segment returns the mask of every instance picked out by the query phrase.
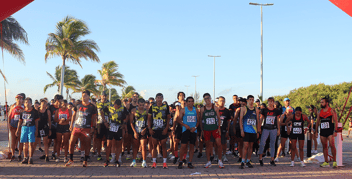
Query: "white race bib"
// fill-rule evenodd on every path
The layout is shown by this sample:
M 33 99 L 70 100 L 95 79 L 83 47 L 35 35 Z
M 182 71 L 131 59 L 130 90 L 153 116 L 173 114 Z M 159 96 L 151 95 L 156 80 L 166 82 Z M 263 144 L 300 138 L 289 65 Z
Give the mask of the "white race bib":
M 270 125 L 274 125 L 275 120 L 275 116 L 267 116 L 266 120 L 266 124 Z
M 45 131 L 43 129 L 38 132 L 40 132 L 40 136 L 43 137 L 45 135 Z
M 187 121 L 188 123 L 195 122 L 196 122 L 196 116 L 187 116 Z
M 225 116 L 220 116 L 221 121 L 221 125 L 219 126 L 223 126 L 223 124 Z
M 302 134 L 302 128 L 293 128 L 293 134 Z
M 252 119 L 251 118 L 247 119 L 247 125 L 250 125 L 255 126 L 256 124 L 256 119 Z
M 322 123 L 321 124 L 321 129 L 326 129 L 330 128 L 329 123 L 330 122 L 324 122 Z
M 136 121 L 137 123 L 137 127 L 141 128 L 145 127 L 145 121 Z
M 20 115 L 14 115 L 14 120 L 17 121 L 20 119 Z
M 81 126 L 85 125 L 86 123 L 86 119 L 84 118 L 80 118 L 76 121 L 76 125 L 77 124 Z
M 119 125 L 113 124 L 111 124 L 110 127 L 110 131 L 113 132 L 118 132 L 119 128 Z
M 67 119 L 67 115 L 65 114 L 59 114 L 59 119 L 63 119 L 61 118 Z
M 163 126 L 163 120 L 161 119 L 154 119 L 154 122 L 153 123 L 155 128 L 162 128 Z
M 215 118 L 207 118 L 206 120 L 206 124 L 209 125 L 215 124 Z

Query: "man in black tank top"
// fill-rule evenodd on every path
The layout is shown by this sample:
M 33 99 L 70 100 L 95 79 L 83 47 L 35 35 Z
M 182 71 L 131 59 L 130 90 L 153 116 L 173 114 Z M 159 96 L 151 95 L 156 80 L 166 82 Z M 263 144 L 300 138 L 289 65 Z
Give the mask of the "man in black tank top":
M 174 143 L 174 155 L 175 157 L 173 163 L 176 164 L 179 157 L 178 154 L 178 146 L 182 138 L 182 126 L 178 123 L 177 118 L 179 115 L 180 110 L 184 108 L 185 102 L 184 103 L 185 93 L 183 92 L 178 92 L 177 97 L 178 101 L 175 104 L 176 108 L 175 117 L 174 115 L 173 127 L 171 128 L 175 129 L 173 131 L 175 137 L 174 138 L 173 145 Z M 183 160 L 182 158 L 179 160 Z M 182 157 L 181 155 L 180 157 Z
M 41 99 L 40 102 L 41 106 L 39 108 L 38 112 L 40 120 L 39 119 L 38 126 L 38 135 L 36 136 L 36 140 L 35 147 L 36 149 L 37 144 L 41 142 L 41 136 L 43 139 L 45 155 L 41 156 L 40 159 L 45 159 L 46 162 L 50 161 L 49 160 L 48 154 L 49 156 L 49 146 L 48 141 L 49 143 L 48 136 L 51 135 L 51 120 L 49 120 L 49 116 L 51 116 L 51 115 L 50 111 L 46 109 L 47 103 L 47 101 L 43 99 Z
M 54 122 L 54 117 L 57 109 L 59 109 L 60 105 L 63 101 L 63 96 L 61 95 L 55 95 L 54 99 L 54 103 L 48 107 L 51 113 L 51 116 L 49 117 L 51 121 L 51 135 L 49 135 L 49 146 L 51 143 L 53 139 L 54 141 L 54 145 L 52 153 L 52 159 L 55 160 L 56 160 L 57 148 L 58 142 L 56 140 L 56 131 L 57 123 Z
M 128 120 L 127 122 L 126 120 L 127 127 L 127 131 L 128 131 L 127 135 L 125 135 L 124 143 L 124 147 L 128 148 L 127 149 L 127 153 L 126 160 L 130 160 L 132 157 L 130 153 L 131 146 L 133 142 L 133 137 L 134 133 L 131 127 L 131 125 L 129 121 L 130 118 L 128 115 L 126 119 Z M 135 92 L 132 97 L 132 101 L 128 106 L 127 104 L 127 109 L 130 114 L 131 112 L 131 111 L 137 107 L 138 103 L 139 94 L 136 92 Z

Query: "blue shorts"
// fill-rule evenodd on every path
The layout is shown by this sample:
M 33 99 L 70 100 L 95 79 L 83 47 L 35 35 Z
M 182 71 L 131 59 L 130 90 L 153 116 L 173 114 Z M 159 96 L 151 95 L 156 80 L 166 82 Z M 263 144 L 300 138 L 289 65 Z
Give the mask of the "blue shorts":
M 20 143 L 27 143 L 25 142 L 34 143 L 35 141 L 35 135 L 36 127 L 34 126 L 29 126 L 31 127 L 26 126 L 22 126 L 21 133 Z

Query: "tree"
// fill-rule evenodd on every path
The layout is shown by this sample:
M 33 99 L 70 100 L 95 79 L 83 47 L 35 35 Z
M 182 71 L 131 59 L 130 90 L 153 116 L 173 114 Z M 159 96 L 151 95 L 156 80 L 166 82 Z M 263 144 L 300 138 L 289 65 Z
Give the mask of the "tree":
M 55 68 L 55 72 L 54 76 L 47 72 L 47 75 L 54 81 L 50 84 L 47 84 L 44 88 L 44 94 L 48 88 L 56 86 L 58 87 L 58 93 L 61 88 L 62 90 L 61 85 L 63 84 L 68 90 L 69 88 L 73 89 L 79 82 L 77 74 L 78 73 L 74 70 L 68 68 L 70 67 L 66 66 L 65 69 L 66 67 L 64 78 L 64 80 L 62 84 L 61 81 L 61 72 L 62 70 L 60 66 L 58 66 Z
M 111 87 L 113 86 L 117 86 L 122 87 L 127 83 L 123 80 L 123 76 L 122 74 L 118 72 L 118 63 L 117 65 L 114 61 L 110 61 L 105 63 L 104 63 L 101 70 L 98 70 L 99 75 L 100 73 L 101 79 L 102 80 L 96 80 L 96 84 L 99 84 L 103 86 L 103 90 L 105 90 L 107 85 Z
M 65 66 L 66 61 L 69 61 L 82 67 L 80 58 L 84 58 L 86 60 L 92 60 L 90 61 L 101 62 L 96 53 L 99 49 L 98 45 L 92 40 L 82 40 L 82 38 L 90 33 L 89 29 L 86 23 L 81 20 L 77 19 L 73 17 L 67 16 L 61 21 L 57 23 L 56 28 L 56 33 L 49 33 L 45 46 L 46 47 L 45 62 L 50 58 L 52 58 L 56 56 L 60 56 L 62 60 L 62 66 L 63 66 L 61 74 L 64 74 Z M 62 87 L 65 85 L 61 85 L 60 93 L 62 96 Z M 60 81 L 64 81 L 62 78 Z
M 74 90 L 74 93 L 78 93 L 82 92 L 86 90 L 89 90 L 93 95 L 99 94 L 99 92 L 96 87 L 95 82 L 96 77 L 94 75 L 88 74 L 89 75 L 85 75 L 80 81 L 78 81 L 76 86 L 74 86 L 70 87 Z
M 135 89 L 133 86 L 127 86 L 127 87 L 122 89 L 122 97 L 121 95 L 122 99 L 128 98 L 131 98 L 133 96 L 133 92 L 134 94 L 136 90 Z
M 14 41 L 18 41 L 27 45 L 29 46 L 27 33 L 23 28 L 18 22 L 16 19 L 11 16 L 0 22 L 0 26 L 2 26 L 2 35 L 0 32 L 0 44 L 2 44 L 4 50 L 11 54 L 12 56 L 16 58 L 20 61 L 24 63 L 25 63 L 25 59 L 24 54 L 19 45 Z M 6 79 L 4 74 L 3 74 L 1 70 L 0 71 L 6 82 Z

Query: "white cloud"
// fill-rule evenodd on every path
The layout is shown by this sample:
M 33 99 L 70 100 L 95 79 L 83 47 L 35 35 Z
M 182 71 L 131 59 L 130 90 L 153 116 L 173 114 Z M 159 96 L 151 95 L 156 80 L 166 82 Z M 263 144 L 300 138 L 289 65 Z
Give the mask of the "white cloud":
M 142 90 L 142 92 L 141 90 L 139 94 L 143 97 L 145 97 L 147 93 L 147 90 Z

